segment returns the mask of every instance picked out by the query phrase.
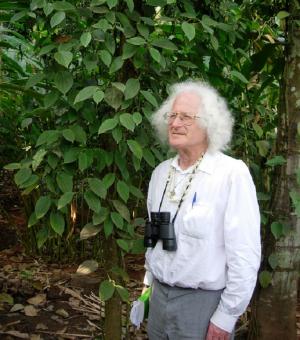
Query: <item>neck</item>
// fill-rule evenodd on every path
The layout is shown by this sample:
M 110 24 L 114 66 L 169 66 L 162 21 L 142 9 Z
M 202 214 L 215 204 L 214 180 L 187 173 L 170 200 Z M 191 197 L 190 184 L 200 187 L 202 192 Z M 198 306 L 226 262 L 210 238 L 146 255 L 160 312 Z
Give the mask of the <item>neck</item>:
M 182 150 L 178 151 L 179 157 L 178 162 L 181 169 L 184 170 L 188 168 L 197 162 L 198 159 L 205 153 L 206 149 L 201 150 L 197 149 L 199 150 Z

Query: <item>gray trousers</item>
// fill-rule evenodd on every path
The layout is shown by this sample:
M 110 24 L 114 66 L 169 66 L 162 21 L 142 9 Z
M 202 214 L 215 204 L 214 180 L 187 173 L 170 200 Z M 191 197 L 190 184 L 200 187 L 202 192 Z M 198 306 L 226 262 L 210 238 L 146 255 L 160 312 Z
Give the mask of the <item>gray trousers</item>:
M 149 312 L 147 329 L 148 335 L 150 340 L 205 340 L 210 319 L 212 315 L 218 306 L 223 289 L 219 290 L 185 289 L 185 288 L 173 287 L 163 284 L 156 280 L 154 280 Z M 231 340 L 234 338 L 232 334 Z

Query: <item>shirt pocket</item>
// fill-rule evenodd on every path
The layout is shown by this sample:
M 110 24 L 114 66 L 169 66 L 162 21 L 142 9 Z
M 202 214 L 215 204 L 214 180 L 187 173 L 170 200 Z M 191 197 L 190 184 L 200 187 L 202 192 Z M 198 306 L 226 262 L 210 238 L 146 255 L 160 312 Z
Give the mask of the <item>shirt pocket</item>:
M 181 231 L 182 234 L 199 239 L 207 239 L 211 233 L 214 226 L 214 210 L 212 205 L 205 203 L 199 202 L 194 204 L 192 208 L 187 212 L 183 218 L 183 223 Z

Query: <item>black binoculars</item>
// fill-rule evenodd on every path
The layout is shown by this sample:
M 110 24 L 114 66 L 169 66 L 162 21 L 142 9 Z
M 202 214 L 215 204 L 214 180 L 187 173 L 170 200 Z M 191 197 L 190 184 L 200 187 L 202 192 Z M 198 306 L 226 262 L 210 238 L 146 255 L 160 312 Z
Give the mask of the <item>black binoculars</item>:
M 174 251 L 178 248 L 177 247 L 176 238 L 173 224 L 170 220 L 170 212 L 151 212 L 151 221 L 147 221 L 145 225 L 145 229 L 144 244 L 145 247 L 154 247 L 159 239 L 161 239 L 163 243 L 163 250 Z

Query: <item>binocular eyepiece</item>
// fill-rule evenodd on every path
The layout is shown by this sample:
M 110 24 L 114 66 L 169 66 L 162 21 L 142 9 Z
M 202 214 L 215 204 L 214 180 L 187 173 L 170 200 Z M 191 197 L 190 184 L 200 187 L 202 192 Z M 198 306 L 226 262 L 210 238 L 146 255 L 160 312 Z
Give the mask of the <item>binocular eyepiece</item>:
M 151 221 L 147 221 L 145 225 L 145 229 L 144 244 L 145 247 L 154 247 L 159 239 L 161 239 L 163 243 L 163 250 L 174 251 L 178 248 L 177 247 L 176 238 L 173 224 L 170 220 L 170 212 L 151 212 Z

